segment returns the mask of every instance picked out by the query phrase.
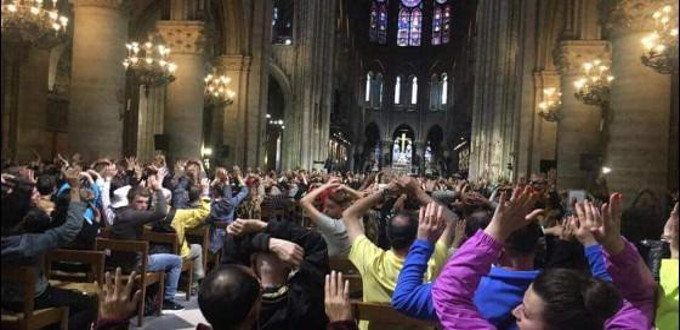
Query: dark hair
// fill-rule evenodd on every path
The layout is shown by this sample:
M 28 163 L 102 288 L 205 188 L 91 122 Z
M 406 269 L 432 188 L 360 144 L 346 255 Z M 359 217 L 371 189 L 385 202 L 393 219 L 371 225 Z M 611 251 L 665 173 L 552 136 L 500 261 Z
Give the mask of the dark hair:
M 211 186 L 211 191 L 213 198 L 219 198 L 224 197 L 224 189 L 226 185 L 226 184 L 220 182 L 216 184 Z
M 127 197 L 129 202 L 131 202 L 136 198 L 134 197 L 140 196 L 149 198 L 150 196 L 150 192 L 146 188 L 139 186 L 135 186 L 137 187 L 132 187 L 128 192 Z
M 198 303 L 202 313 L 214 330 L 221 330 L 235 328 L 244 321 L 257 301 L 260 295 L 260 285 L 256 277 L 247 270 L 244 266 L 236 265 L 225 265 L 207 275 L 200 286 L 198 297 Z
M 603 329 L 605 321 L 616 313 L 622 307 L 622 299 L 616 287 L 612 284 L 592 277 L 588 274 L 583 272 L 569 269 L 556 269 L 547 270 L 540 274 L 532 284 L 533 291 L 543 300 L 543 310 L 542 317 L 549 329 L 560 330 L 574 329 L 585 330 L 599 330 Z
M 490 211 L 484 210 L 479 210 L 474 212 L 465 218 L 466 222 L 465 231 L 466 237 L 473 237 L 478 230 L 484 230 L 489 224 L 491 220 L 493 215 Z
M 539 240 L 542 235 L 542 231 L 540 225 L 536 222 L 532 222 L 532 223 L 514 232 L 506 239 L 505 244 L 506 249 L 519 254 L 526 255 L 536 252 L 539 244 Z
M 195 202 L 200 198 L 201 188 L 196 186 L 191 186 L 189 189 L 188 195 L 189 199 L 189 203 L 191 204 Z
M 338 190 L 328 195 L 328 199 L 332 201 L 334 203 L 342 207 L 343 207 L 347 206 L 350 202 L 350 198 L 348 194 L 344 191 Z
M 37 182 L 36 187 L 39 193 L 44 196 L 44 195 L 48 195 L 54 192 L 55 189 L 57 184 L 57 181 L 55 177 L 51 175 L 41 175 L 40 177 L 39 175 Z
M 413 212 L 403 211 L 398 212 L 389 220 L 387 228 L 387 235 L 392 248 L 399 250 L 402 249 L 407 248 L 415 241 L 417 234 L 418 222 L 417 218 Z M 399 217 L 406 218 L 408 222 L 407 226 L 399 225 L 395 225 L 394 220 Z

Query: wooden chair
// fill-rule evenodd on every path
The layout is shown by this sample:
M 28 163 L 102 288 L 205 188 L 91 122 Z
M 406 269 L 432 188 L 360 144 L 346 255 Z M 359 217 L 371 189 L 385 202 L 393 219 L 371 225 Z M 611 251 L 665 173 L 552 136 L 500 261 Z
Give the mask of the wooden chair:
M 358 271 L 352 262 L 347 258 L 341 258 L 335 257 L 329 259 L 330 269 L 333 270 L 343 272 L 343 274 L 358 274 Z
M 132 279 L 128 276 L 124 277 L 126 281 L 133 280 L 139 283 L 142 293 L 142 299 L 140 299 L 138 310 L 138 326 L 141 327 L 143 323 L 145 304 L 146 288 L 155 283 L 159 283 L 159 294 L 157 299 L 160 307 L 164 296 L 164 288 L 165 272 L 148 272 L 149 243 L 145 241 L 121 240 L 102 238 L 96 238 L 96 250 L 108 250 L 120 252 L 131 252 L 140 253 L 142 262 L 139 273 Z M 155 314 L 160 316 L 162 307 Z
M 56 323 L 60 323 L 60 329 L 64 330 L 68 330 L 68 319 L 69 311 L 68 307 L 54 307 L 36 310 L 34 309 L 35 287 L 36 275 L 33 269 L 28 267 L 18 267 L 14 268 L 6 267 L 2 267 L 2 283 L 9 281 L 22 284 L 23 292 L 23 301 L 22 312 L 16 313 L 2 310 L 1 325 L 1 329 L 19 329 L 24 330 L 39 329 Z
M 102 251 L 91 251 L 73 250 L 57 249 L 45 255 L 45 273 L 50 281 L 50 285 L 54 287 L 79 291 L 91 295 L 96 295 L 96 286 L 93 282 L 104 283 L 105 259 L 105 253 Z M 53 263 L 58 261 L 73 262 L 89 266 L 90 270 L 84 273 L 75 273 L 60 271 L 53 271 L 52 268 Z
M 178 239 L 176 234 L 172 233 L 163 233 L 155 232 L 145 227 L 143 232 L 142 239 L 151 243 L 166 245 L 170 245 L 172 253 L 177 255 L 181 255 L 180 247 Z M 189 301 L 191 297 L 191 290 L 193 279 L 193 264 L 192 260 L 185 260 L 183 257 L 181 272 L 187 272 L 188 276 L 188 280 L 186 286 L 186 300 Z
M 353 313 L 356 319 L 361 320 L 368 321 L 372 323 L 378 323 L 385 326 L 404 328 L 431 329 L 437 329 L 440 325 L 436 322 L 431 322 L 419 320 L 403 315 L 392 308 L 389 304 L 373 303 L 369 303 L 358 301 L 352 301 Z
M 185 233 L 187 237 L 187 241 L 194 242 L 199 242 L 202 248 L 203 256 L 203 268 L 207 273 L 207 268 L 209 255 L 210 239 L 210 227 L 207 225 L 203 225 L 201 226 L 190 230 Z

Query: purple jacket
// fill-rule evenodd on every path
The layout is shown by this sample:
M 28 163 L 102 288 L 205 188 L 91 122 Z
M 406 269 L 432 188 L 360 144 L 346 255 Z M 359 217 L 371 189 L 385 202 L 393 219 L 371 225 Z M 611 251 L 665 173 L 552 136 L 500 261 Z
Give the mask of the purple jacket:
M 440 321 L 445 329 L 496 329 L 493 325 L 484 319 L 476 308 L 473 301 L 474 294 L 482 277 L 489 272 L 491 265 L 499 260 L 501 250 L 503 245 L 480 230 L 457 251 L 455 257 L 451 258 L 437 279 L 432 288 L 432 298 Z M 614 256 L 604 254 L 607 269 L 625 301 L 620 311 L 606 323 L 606 329 L 651 329 L 654 315 L 654 298 L 656 285 L 652 276 L 632 244 L 627 241 L 624 251 Z

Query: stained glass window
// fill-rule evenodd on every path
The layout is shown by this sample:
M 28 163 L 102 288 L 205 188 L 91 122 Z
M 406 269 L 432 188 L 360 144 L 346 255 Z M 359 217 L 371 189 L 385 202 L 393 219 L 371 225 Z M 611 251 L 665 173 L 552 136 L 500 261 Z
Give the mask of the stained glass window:
M 380 44 L 385 44 L 387 40 L 388 11 L 388 0 L 373 0 L 370 13 L 369 40 L 372 42 L 376 42 Z
M 401 76 L 398 76 L 396 79 L 395 85 L 394 104 L 398 105 L 401 104 L 401 80 L 402 80 Z
M 418 100 L 418 86 L 417 77 L 413 76 L 412 78 L 411 76 L 411 103 L 412 105 L 416 105 Z
M 373 73 L 369 71 L 366 76 L 365 95 L 365 102 L 369 103 L 371 98 L 371 88 L 373 77 Z
M 401 0 L 398 22 L 397 42 L 398 46 L 421 46 L 422 24 L 423 17 L 422 8 L 422 0 Z
M 434 0 L 433 20 L 432 35 L 432 45 L 436 45 L 447 44 L 450 40 L 450 28 L 452 9 L 450 4 L 448 4 L 449 0 Z
M 448 102 L 448 75 L 445 73 L 442 74 L 441 85 L 441 105 L 446 105 Z
M 275 44 L 291 45 L 293 40 L 293 21 L 294 5 L 292 0 L 275 0 L 273 5 L 272 22 L 272 42 Z

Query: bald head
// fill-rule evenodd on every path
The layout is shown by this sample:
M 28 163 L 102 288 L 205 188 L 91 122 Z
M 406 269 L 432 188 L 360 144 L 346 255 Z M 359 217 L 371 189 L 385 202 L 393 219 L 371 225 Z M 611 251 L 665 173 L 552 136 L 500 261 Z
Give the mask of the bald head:
M 255 320 L 257 315 L 256 306 L 259 301 L 260 293 L 260 284 L 254 273 L 246 267 L 237 265 L 226 265 L 208 274 L 201 284 L 198 297 L 199 308 L 214 330 L 238 329 L 245 325 L 252 324 Z

